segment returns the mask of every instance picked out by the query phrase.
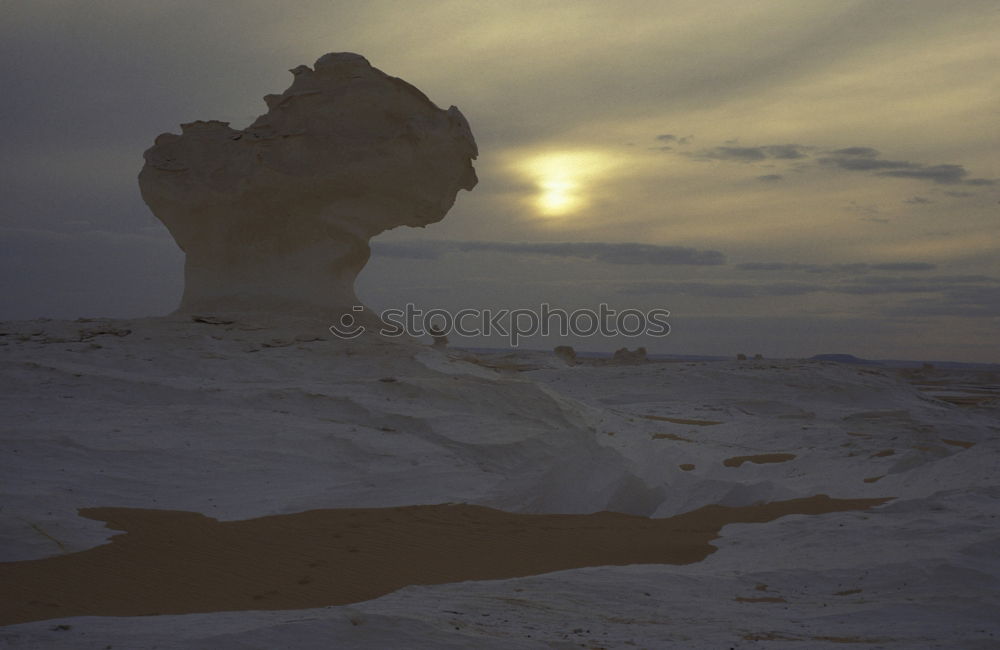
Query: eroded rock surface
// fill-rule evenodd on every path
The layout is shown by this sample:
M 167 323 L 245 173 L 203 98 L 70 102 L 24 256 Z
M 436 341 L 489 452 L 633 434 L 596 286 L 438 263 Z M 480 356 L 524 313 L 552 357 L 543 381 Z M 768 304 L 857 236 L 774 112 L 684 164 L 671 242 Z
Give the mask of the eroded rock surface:
M 421 227 L 441 220 L 453 204 L 459 189 L 471 190 L 478 181 L 471 163 L 478 151 L 467 121 L 455 106 L 442 111 L 416 88 L 371 66 L 363 56 L 349 53 L 330 53 L 317 60 L 313 68 L 302 65 L 292 70 L 294 82 L 283 94 L 265 96 L 269 111 L 241 132 L 220 121 L 198 121 L 182 125 L 182 134 L 160 134 L 146 155 L 138 183 L 144 200 L 186 253 L 185 288 L 179 313 L 256 312 L 333 320 L 358 304 L 353 282 L 369 258 L 369 238 L 398 225 Z

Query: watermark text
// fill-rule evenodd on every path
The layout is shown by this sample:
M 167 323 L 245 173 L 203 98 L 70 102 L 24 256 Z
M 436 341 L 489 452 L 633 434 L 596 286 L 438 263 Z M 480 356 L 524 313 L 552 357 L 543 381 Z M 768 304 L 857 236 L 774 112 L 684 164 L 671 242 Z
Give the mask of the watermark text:
M 463 337 L 496 336 L 506 337 L 512 347 L 517 347 L 522 339 L 533 336 L 614 337 L 665 336 L 670 334 L 669 311 L 665 309 L 653 309 L 644 311 L 637 309 L 616 310 L 603 303 L 596 309 L 577 309 L 569 311 L 543 303 L 536 309 L 462 309 L 454 312 L 446 309 L 421 309 L 409 302 L 404 309 L 386 309 L 379 314 L 382 324 L 378 333 L 386 337 L 413 336 L 447 336 L 453 334 Z M 364 307 L 356 306 L 342 316 L 339 323 L 329 327 L 330 331 L 339 338 L 353 339 L 365 332 L 367 328 L 354 316 L 364 311 Z

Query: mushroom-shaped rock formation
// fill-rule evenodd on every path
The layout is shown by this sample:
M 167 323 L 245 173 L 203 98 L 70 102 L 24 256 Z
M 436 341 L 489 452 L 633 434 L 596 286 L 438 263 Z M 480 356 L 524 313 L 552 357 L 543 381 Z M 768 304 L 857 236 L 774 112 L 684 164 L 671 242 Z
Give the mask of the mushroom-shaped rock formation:
M 185 287 L 179 313 L 253 312 L 331 321 L 360 305 L 354 291 L 354 280 L 369 258 L 369 239 L 382 231 L 402 225 L 421 227 L 441 220 L 453 204 L 459 189 L 471 190 L 478 181 L 471 163 L 478 151 L 467 122 L 456 106 L 442 111 L 415 87 L 372 67 L 364 57 L 350 53 L 330 53 L 317 60 L 313 69 L 303 65 L 292 70 L 294 82 L 283 94 L 265 96 L 269 111 L 241 132 L 220 121 L 199 121 L 181 125 L 183 134 L 161 134 L 144 154 L 146 162 L 138 178 L 142 197 L 186 254 Z

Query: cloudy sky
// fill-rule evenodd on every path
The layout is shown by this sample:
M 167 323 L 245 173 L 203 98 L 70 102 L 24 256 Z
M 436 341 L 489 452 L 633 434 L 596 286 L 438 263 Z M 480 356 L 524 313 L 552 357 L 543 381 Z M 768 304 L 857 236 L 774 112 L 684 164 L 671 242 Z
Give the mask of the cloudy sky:
M 597 351 L 644 344 L 654 353 L 795 356 L 841 351 L 869 357 L 1000 362 L 1000 38 L 1000 7 L 995 0 L 813 0 L 434 1 L 194 2 L 0 0 L 2 75 L 0 174 L 0 319 L 165 314 L 178 304 L 183 256 L 139 198 L 136 176 L 153 137 L 194 119 L 221 119 L 241 129 L 265 110 L 261 97 L 290 85 L 289 69 L 331 51 L 361 52 L 375 67 L 413 83 L 443 108 L 454 103 L 466 114 L 480 147 L 478 188 L 460 197 L 447 219 L 424 230 L 400 229 L 382 235 L 358 291 L 372 308 L 536 308 L 543 302 L 559 308 L 669 309 L 672 332 L 666 337 L 533 340 L 529 348 L 568 343 Z

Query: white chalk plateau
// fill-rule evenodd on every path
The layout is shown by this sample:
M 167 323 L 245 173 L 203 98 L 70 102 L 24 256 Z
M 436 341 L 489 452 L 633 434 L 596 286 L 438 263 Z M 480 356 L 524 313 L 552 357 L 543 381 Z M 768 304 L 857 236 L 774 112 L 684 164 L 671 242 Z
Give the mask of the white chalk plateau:
M 466 119 L 454 105 L 443 111 L 416 88 L 371 66 L 365 58 L 355 53 L 330 53 L 319 58 L 311 68 L 302 64 L 291 70 L 295 80 L 282 94 L 263 97 L 269 110 L 242 131 L 217 120 L 181 124 L 182 134 L 162 133 L 147 152 L 138 183 L 144 200 L 185 252 L 185 289 L 178 312 L 189 314 L 204 312 L 270 313 L 283 318 L 293 316 L 333 321 L 361 304 L 354 292 L 354 279 L 369 259 L 369 238 L 398 226 L 422 227 L 441 220 L 452 206 L 460 189 L 471 190 L 478 181 L 471 162 L 479 152 Z

